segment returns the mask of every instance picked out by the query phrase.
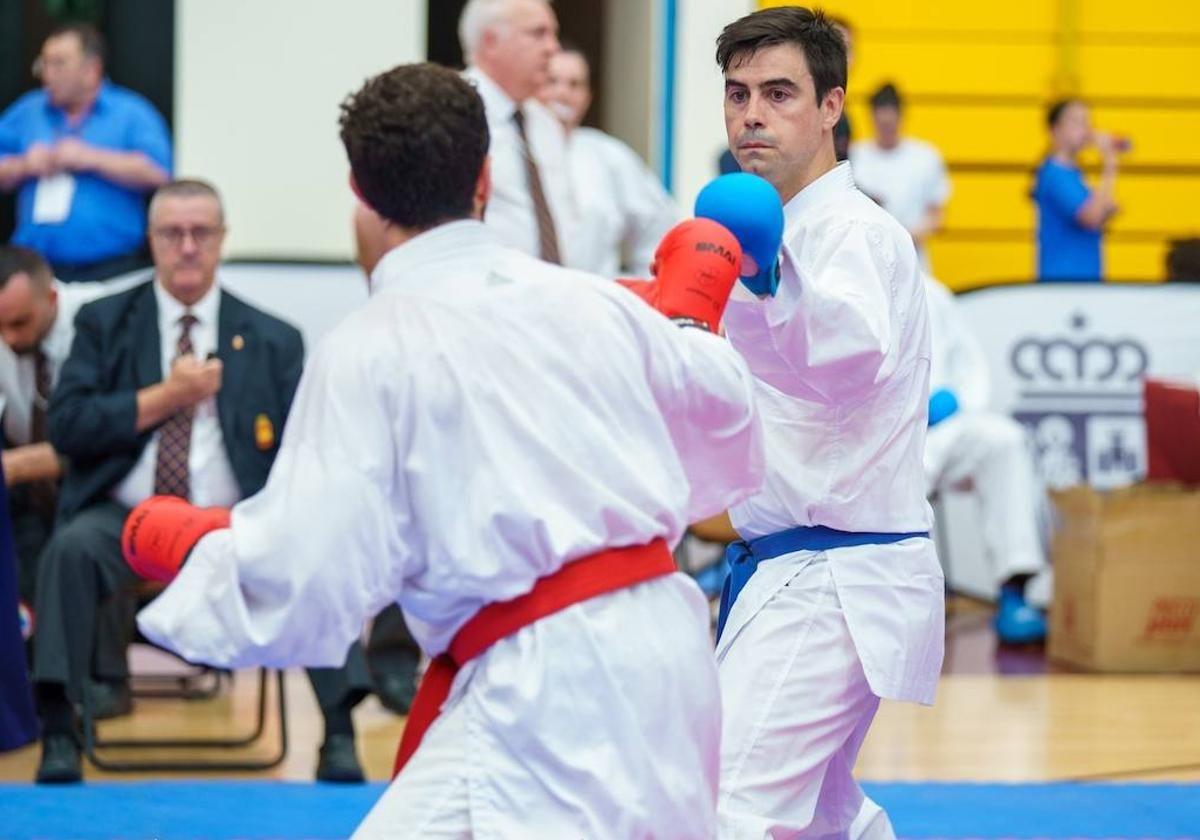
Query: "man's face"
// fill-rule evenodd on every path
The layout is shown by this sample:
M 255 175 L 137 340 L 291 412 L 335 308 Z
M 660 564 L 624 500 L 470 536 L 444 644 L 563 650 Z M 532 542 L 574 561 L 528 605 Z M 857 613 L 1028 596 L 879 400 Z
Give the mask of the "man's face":
M 889 105 L 872 108 L 872 117 L 876 142 L 883 148 L 888 149 L 895 147 L 898 143 L 900 138 L 900 113 L 899 109 Z
M 497 79 L 515 100 L 521 101 L 536 94 L 546 82 L 550 60 L 560 49 L 557 38 L 558 26 L 556 18 L 548 3 L 535 0 L 511 0 L 506 18 L 484 34 L 480 50 L 487 58 L 488 64 L 501 78 Z
M 1092 130 L 1088 109 L 1083 103 L 1073 102 L 1066 106 L 1053 130 L 1055 145 L 1072 155 L 1077 154 L 1085 148 L 1091 140 Z
M 158 277 L 169 294 L 187 306 L 198 302 L 212 286 L 221 256 L 221 248 L 225 232 L 220 206 L 210 195 L 194 196 L 164 196 L 154 202 L 149 223 L 149 235 L 153 259 Z
M 85 55 L 79 36 L 70 33 L 48 38 L 42 48 L 39 58 L 40 75 L 43 87 L 52 103 L 59 107 L 69 107 L 80 103 L 98 82 L 100 72 L 98 59 Z
M 577 52 L 559 52 L 550 60 L 548 80 L 539 93 L 538 98 L 548 106 L 568 129 L 577 128 L 581 123 L 591 102 L 589 71 L 586 59 Z
M 53 287 L 41 286 L 33 281 L 28 274 L 22 272 L 12 276 L 0 292 L 0 336 L 13 352 L 19 354 L 30 353 L 38 347 L 53 325 L 57 311 L 57 294 Z
M 724 112 L 729 145 L 743 171 L 760 175 L 774 186 L 786 202 L 804 185 L 809 166 L 828 140 L 832 157 L 831 130 L 841 113 L 841 88 L 830 91 L 822 104 L 816 101 L 814 83 L 802 50 L 790 43 L 768 47 L 734 58 L 725 75 Z

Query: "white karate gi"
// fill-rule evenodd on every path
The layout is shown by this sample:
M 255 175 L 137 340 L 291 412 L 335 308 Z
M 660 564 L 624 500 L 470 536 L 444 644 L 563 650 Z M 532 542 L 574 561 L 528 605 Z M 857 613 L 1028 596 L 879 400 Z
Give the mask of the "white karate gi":
M 730 511 L 733 525 L 745 539 L 812 524 L 853 532 L 907 533 L 930 530 L 933 516 L 925 499 L 922 459 L 926 426 L 930 353 L 925 297 L 912 240 L 895 220 L 856 189 L 845 162 L 806 187 L 787 204 L 780 288 L 775 296 L 761 301 L 739 287 L 725 315 L 727 333 L 758 379 L 759 408 L 765 426 L 768 472 L 763 491 Z M 725 715 L 718 811 L 722 839 L 844 836 L 862 807 L 858 837 L 891 837 L 887 816 L 865 798 L 852 776 L 853 763 L 881 698 L 932 703 L 941 663 L 943 638 L 943 581 L 932 539 L 912 538 L 898 543 L 791 553 L 762 563 L 733 607 L 717 650 Z
M 753 407 L 753 380 L 740 357 L 719 337 L 675 326 L 617 284 L 546 264 L 500 246 L 484 224 L 464 220 L 438 227 L 387 253 L 372 275 L 373 298 L 325 337 L 304 373 L 274 468 L 263 492 L 233 508 L 232 526 L 200 541 L 174 583 L 139 616 L 143 633 L 192 660 L 224 665 L 339 665 L 368 617 L 397 600 L 423 650 L 435 656 L 483 605 L 519 596 L 572 559 L 661 537 L 674 545 L 689 523 L 746 497 L 760 485 L 763 471 L 760 424 Z M 502 640 L 460 670 L 446 705 L 416 754 L 361 826 L 358 837 L 704 838 L 714 832 L 721 704 L 704 597 L 691 580 L 679 573 L 574 605 Z
M 605 277 L 630 276 L 647 278 L 659 241 L 680 219 L 680 212 L 657 178 L 635 152 L 623 142 L 596 129 L 581 127 L 571 132 L 567 141 L 567 157 L 570 174 L 571 205 L 575 223 L 573 243 L 574 265 Z
M 1011 417 L 989 410 L 990 371 L 981 347 L 959 315 L 953 295 L 934 278 L 925 277 L 929 305 L 932 345 L 931 390 L 947 389 L 955 393 L 959 406 L 958 412 L 929 429 L 926 443 L 925 464 L 927 491 L 972 488 L 979 502 L 980 532 L 991 575 L 998 586 L 1015 574 L 1041 574 L 1047 567 L 1041 531 L 1047 504 L 1045 488 L 1038 482 L 1024 428 Z

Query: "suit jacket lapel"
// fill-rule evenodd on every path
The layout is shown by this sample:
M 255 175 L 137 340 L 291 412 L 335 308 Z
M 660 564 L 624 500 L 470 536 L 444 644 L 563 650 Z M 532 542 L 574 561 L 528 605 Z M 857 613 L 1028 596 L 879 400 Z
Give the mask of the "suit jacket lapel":
M 162 371 L 162 352 L 161 339 L 158 321 L 158 310 L 153 288 L 153 281 L 145 287 L 130 315 L 130 332 L 135 336 L 133 349 L 135 373 L 138 389 L 161 383 L 166 372 Z
M 223 437 L 229 452 L 232 436 L 236 434 L 235 417 L 242 385 L 245 376 L 250 350 L 247 346 L 251 338 L 241 303 L 226 291 L 222 289 L 218 317 L 217 343 L 216 354 L 223 364 L 222 385 L 217 397 L 218 413 Z

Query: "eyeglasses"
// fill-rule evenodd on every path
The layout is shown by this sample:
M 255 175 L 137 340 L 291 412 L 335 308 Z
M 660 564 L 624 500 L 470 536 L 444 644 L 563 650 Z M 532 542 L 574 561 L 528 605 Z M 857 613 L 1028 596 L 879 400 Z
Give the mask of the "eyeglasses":
M 198 248 L 203 248 L 217 240 L 224 232 L 224 228 L 220 226 L 199 226 L 191 228 L 171 227 L 157 228 L 153 230 L 153 235 L 172 248 L 179 248 L 182 244 L 189 235 Z

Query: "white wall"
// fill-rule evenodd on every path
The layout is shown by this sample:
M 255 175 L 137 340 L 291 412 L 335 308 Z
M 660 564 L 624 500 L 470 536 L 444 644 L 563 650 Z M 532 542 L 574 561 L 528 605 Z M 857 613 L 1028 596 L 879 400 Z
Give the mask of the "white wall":
M 226 257 L 260 256 L 347 260 L 353 251 L 349 224 L 353 198 L 347 186 L 348 168 L 337 132 L 338 104 L 368 77 L 399 63 L 424 60 L 426 36 L 425 1 L 415 0 L 176 0 L 176 77 L 175 108 L 176 174 L 212 180 L 224 195 L 230 227 Z
M 676 71 L 673 191 L 681 207 L 689 214 L 696 195 L 703 186 L 717 174 L 717 157 L 727 144 L 723 119 L 723 77 L 714 59 L 716 38 L 726 24 L 758 8 L 755 0 L 679 0 L 677 27 L 677 67 Z

